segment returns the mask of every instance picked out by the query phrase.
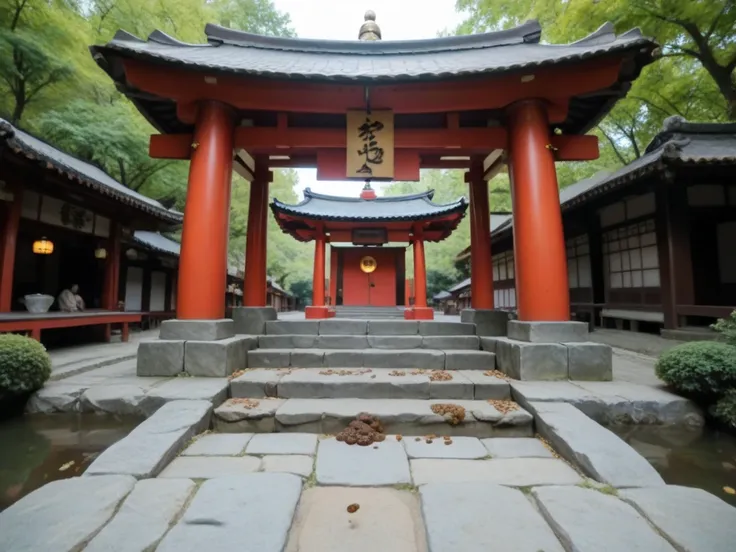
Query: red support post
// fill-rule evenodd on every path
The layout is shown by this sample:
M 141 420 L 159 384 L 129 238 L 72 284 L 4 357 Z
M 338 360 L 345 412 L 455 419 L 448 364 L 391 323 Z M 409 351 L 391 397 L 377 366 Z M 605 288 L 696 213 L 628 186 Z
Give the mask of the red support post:
M 566 321 L 570 319 L 569 291 L 567 273 L 566 253 L 554 157 L 550 144 L 549 122 L 545 105 L 539 100 L 524 100 L 513 105 L 508 109 L 509 143 L 509 169 L 511 180 L 514 222 L 513 229 L 514 236 L 515 272 L 518 301 L 518 316 L 520 321 Z
M 310 319 L 329 318 L 329 310 L 325 303 L 325 237 L 323 233 L 318 233 L 315 239 L 315 250 L 313 276 L 313 282 L 312 305 L 305 308 L 305 318 Z
M 414 306 L 410 313 L 405 312 L 405 318 L 421 320 L 432 320 L 434 317 L 434 312 L 432 308 L 427 307 L 426 270 L 425 262 L 424 243 L 421 229 L 417 228 L 414 231 L 413 251 L 414 257 Z
M 13 191 L 14 196 L 6 215 L 0 236 L 0 312 L 9 312 L 12 308 L 12 297 L 14 270 L 16 251 L 17 238 L 21 215 L 22 205 L 22 190 L 16 187 Z
M 210 320 L 223 318 L 225 313 L 225 300 L 229 227 L 229 214 L 233 152 L 234 116 L 229 107 L 220 103 L 208 101 L 199 105 L 193 142 L 179 266 L 179 280 L 177 302 L 177 318 L 182 319 L 197 319 Z
M 251 184 L 246 243 L 245 277 L 243 303 L 245 307 L 267 307 L 267 252 L 268 194 L 269 184 L 272 180 L 272 173 L 259 163 L 256 168 L 254 179 Z
M 108 310 L 117 310 L 119 277 L 121 257 L 121 243 L 120 228 L 117 222 L 112 222 L 110 230 L 110 237 L 108 242 L 107 255 L 105 262 L 105 269 L 103 293 L 102 308 Z
M 494 309 L 493 271 L 490 232 L 490 212 L 488 183 L 485 179 L 482 162 L 475 161 L 467 175 L 470 191 L 471 229 L 471 305 L 473 309 Z

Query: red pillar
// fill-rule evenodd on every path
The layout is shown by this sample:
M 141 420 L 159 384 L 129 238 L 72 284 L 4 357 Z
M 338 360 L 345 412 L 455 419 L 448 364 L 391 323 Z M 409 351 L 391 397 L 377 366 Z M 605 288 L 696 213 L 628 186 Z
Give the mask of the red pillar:
M 102 308 L 109 310 L 117 310 L 119 283 L 119 278 L 121 255 L 121 247 L 120 228 L 118 224 L 113 222 L 110 229 L 110 236 L 107 249 L 107 256 L 105 262 L 105 269 Z
M 14 269 L 16 250 L 17 238 L 21 215 L 22 205 L 22 190 L 17 187 L 14 191 L 14 197 L 12 202 L 9 207 L 2 225 L 2 233 L 0 233 L 0 312 L 9 312 L 12 308 L 12 296 Z
M 245 307 L 267 307 L 267 254 L 268 192 L 269 184 L 272 180 L 272 173 L 259 162 L 253 182 L 251 183 L 246 241 L 246 252 L 244 294 L 243 303 Z
M 475 162 L 467 175 L 470 191 L 471 229 L 471 304 L 474 309 L 494 309 L 493 282 L 493 272 L 490 233 L 490 215 L 488 182 L 484 179 L 484 174 L 482 162 Z
M 435 317 L 433 309 L 427 307 L 426 272 L 424 248 L 423 236 L 420 230 L 414 230 L 413 252 L 414 256 L 414 308 L 409 312 L 405 310 L 405 317 L 413 319 L 424 320 L 431 320 Z
M 313 276 L 313 290 L 312 305 L 305 308 L 305 317 L 308 319 L 317 319 L 329 317 L 329 310 L 325 303 L 325 252 L 326 242 L 324 234 L 318 234 L 315 239 L 315 250 Z
M 545 105 L 539 100 L 526 100 L 512 105 L 508 111 L 509 143 L 509 168 L 512 185 L 514 247 L 519 321 L 568 321 L 570 312 L 566 257 L 562 220 L 553 152 L 548 146 L 550 142 L 549 125 Z

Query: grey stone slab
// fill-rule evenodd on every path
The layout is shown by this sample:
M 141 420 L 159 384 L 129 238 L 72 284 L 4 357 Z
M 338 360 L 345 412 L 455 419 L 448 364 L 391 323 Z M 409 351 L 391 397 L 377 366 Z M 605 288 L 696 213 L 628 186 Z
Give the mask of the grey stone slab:
M 564 552 L 562 547 L 552 531 L 521 491 L 500 486 L 487 482 L 468 483 L 441 483 L 425 485 L 419 489 L 428 538 L 429 550 L 433 552 L 483 552 L 492 551 L 537 552 Z M 419 460 L 413 462 L 431 462 Z
M 327 375 L 328 369 L 311 369 L 296 371 L 283 377 L 279 383 L 278 391 L 281 398 L 364 398 L 426 399 L 430 397 L 430 383 L 427 375 L 419 375 L 391 376 L 388 369 L 377 369 L 369 371 L 362 369 L 346 370 L 352 372 L 346 376 L 342 370 L 341 375 L 335 374 Z
M 364 358 L 367 350 L 338 350 L 324 350 L 324 366 L 330 368 L 362 368 L 364 365 Z
M 234 322 L 235 333 L 239 334 L 254 335 L 260 335 L 267 333 L 266 328 L 267 324 L 277 320 L 277 314 L 275 309 L 271 307 L 236 307 L 232 309 L 232 315 Z
M 226 378 L 205 378 L 181 377 L 165 382 L 149 391 L 140 403 L 140 408 L 146 415 L 150 415 L 166 404 L 173 401 L 197 401 L 204 400 L 209 402 L 215 407 L 225 401 L 227 397 L 229 382 Z
M 230 338 L 235 335 L 235 326 L 232 319 L 207 320 L 183 320 L 174 319 L 162 321 L 160 328 L 160 340 L 184 340 L 213 341 Z
M 221 434 L 213 433 L 199 436 L 195 441 L 182 452 L 182 456 L 237 456 L 243 454 L 246 446 L 254 435 L 249 433 L 235 434 Z
M 252 369 L 230 381 L 230 395 L 234 398 L 249 398 L 276 397 L 278 394 L 278 384 L 283 377 L 291 371 L 288 369 Z
M 47 382 L 45 386 L 31 396 L 26 406 L 26 411 L 30 413 L 77 412 L 80 410 L 80 398 L 90 385 L 69 383 L 66 379 L 58 382 Z
M 663 486 L 654 488 L 628 489 L 619 492 L 619 497 L 636 508 L 644 516 L 679 550 L 690 552 L 732 552 L 736 541 L 736 509 L 718 498 L 701 489 L 677 486 Z
M 574 485 L 584 482 L 579 474 L 562 460 L 550 458 L 500 458 L 491 460 L 425 459 L 411 460 L 411 468 L 414 481 L 417 486 L 432 483 L 446 483 L 483 482 L 515 487 L 524 487 L 546 485 Z
M 142 412 L 139 406 L 145 395 L 146 390 L 137 385 L 131 384 L 124 384 L 114 385 L 96 385 L 86 390 L 82 395 L 80 401 L 80 409 L 85 412 L 93 412 L 120 415 L 140 415 Z
M 429 398 L 434 399 L 463 400 L 473 400 L 474 396 L 474 387 L 473 383 L 459 372 L 445 372 L 451 375 L 452 380 L 438 380 L 429 382 Z M 431 373 L 428 373 L 428 378 Z
M 592 420 L 572 405 L 560 403 L 529 403 L 534 414 L 537 430 L 563 456 L 581 468 L 586 474 L 600 482 L 619 487 L 653 486 L 664 485 L 662 478 L 650 464 L 632 448 L 617 436 Z
M 403 484 L 411 484 L 411 476 L 407 457 L 402 444 L 394 440 L 387 440 L 368 447 L 347 444 L 331 438 L 320 441 L 316 464 L 316 477 L 319 485 L 368 486 L 381 486 Z
M 452 401 L 452 402 L 466 409 L 466 418 L 469 413 L 475 419 L 479 421 L 485 422 L 493 426 L 510 428 L 515 427 L 521 428 L 521 434 L 514 436 L 527 436 L 531 431 L 533 419 L 532 415 L 521 407 L 502 413 L 487 401 L 459 401 Z M 434 403 L 440 401 L 431 401 Z
M 122 501 L 134 488 L 135 480 L 132 476 L 111 475 L 95 478 L 79 477 L 51 482 L 21 499 L 0 514 L 0 550 L 11 552 L 36 552 L 40 551 L 73 552 L 81 549 L 111 518 Z
M 210 550 L 214 551 L 235 550 L 239 552 L 282 552 L 285 546 L 288 533 L 301 492 L 302 480 L 297 476 L 290 474 L 268 473 L 258 473 L 245 475 L 221 477 L 204 482 L 181 519 L 166 536 L 158 547 L 156 552 L 181 552 L 185 550 Z
M 227 476 L 240 475 L 259 471 L 262 462 L 260 458 L 251 456 L 181 456 L 171 461 L 157 477 L 162 478 L 171 478 L 212 479 Z
M 422 336 L 422 348 L 428 349 L 451 350 L 463 350 L 478 351 L 481 342 L 477 336 L 465 335 L 456 335 L 452 336 Z
M 291 357 L 291 349 L 257 349 L 247 352 L 247 359 L 248 367 L 253 368 L 286 368 L 290 367 Z
M 475 350 L 468 351 L 464 350 L 447 350 L 445 353 L 445 370 L 479 370 L 483 371 L 495 369 L 495 357 L 494 353 L 490 353 L 485 351 Z
M 524 380 L 564 380 L 568 378 L 568 351 L 564 345 L 549 343 L 530 343 L 503 338 L 497 338 L 496 361 L 499 370 L 515 379 Z
M 86 470 L 84 476 L 115 475 L 130 475 L 140 479 L 156 476 L 167 463 L 179 453 L 189 439 L 208 428 L 212 409 L 211 403 L 204 401 L 175 401 L 162 407 L 152 416 L 140 424 L 127 436 L 106 449 Z
M 290 366 L 294 368 L 317 368 L 325 366 L 325 351 L 321 349 L 292 349 L 290 359 Z
M 262 471 L 266 472 L 289 473 L 297 475 L 304 478 L 308 478 L 311 474 L 313 470 L 314 459 L 310 456 L 300 455 L 267 455 L 262 458 Z
M 319 332 L 319 320 L 299 320 L 295 321 L 279 320 L 266 322 L 266 335 L 309 335 L 316 336 Z
M 587 323 L 567 321 L 565 322 L 534 322 L 514 320 L 509 320 L 507 328 L 507 335 L 509 339 L 533 343 L 560 343 L 581 342 L 588 341 L 589 328 Z
M 510 318 L 508 312 L 502 310 L 492 309 L 466 309 L 460 312 L 461 322 L 475 324 L 476 328 L 476 334 L 479 336 L 506 336 L 507 332 L 507 324 Z
M 363 361 L 365 367 L 376 368 L 415 369 L 420 369 L 441 370 L 445 368 L 445 353 L 441 351 L 425 349 L 393 350 L 383 349 L 369 349 L 364 351 L 364 357 Z
M 195 489 L 195 483 L 188 479 L 172 479 L 168 480 L 148 479 L 138 482 L 115 516 L 89 544 L 84 548 L 85 552 L 145 552 L 152 549 L 165 534 Z
M 481 440 L 488 453 L 494 458 L 553 458 L 553 454 L 544 446 L 540 440 L 533 438 L 490 438 Z
M 582 552 L 674 552 L 676 551 L 658 534 L 636 510 L 614 496 L 604 494 L 596 490 L 573 487 L 536 487 L 532 492 L 543 516 L 561 540 L 566 549 Z
M 504 379 L 494 376 L 485 375 L 485 372 L 476 370 L 464 370 L 458 372 L 461 376 L 471 382 L 474 387 L 474 400 L 486 400 L 490 399 L 497 400 L 508 400 L 511 396 L 511 389 L 509 383 Z
M 419 325 L 418 321 L 400 320 L 370 320 L 368 323 L 368 334 L 375 336 L 414 336 L 419 335 Z
M 419 321 L 419 335 L 426 336 L 446 336 L 469 335 L 475 335 L 475 324 L 452 322 L 428 321 Z
M 317 435 L 304 433 L 289 433 L 283 434 L 276 433 L 272 434 L 261 434 L 255 435 L 246 448 L 246 453 L 254 455 L 314 455 L 317 445 Z
M 421 439 L 417 441 L 409 436 L 401 440 L 410 459 L 424 458 L 447 459 L 478 459 L 486 457 L 488 453 L 486 449 L 482 444 L 479 439 L 472 437 L 454 437 L 448 441 L 440 437 L 433 439 L 428 444 L 427 439 Z
M 364 349 L 369 347 L 368 340 L 366 335 L 320 335 L 317 340 L 317 347 L 325 349 Z
M 367 333 L 367 326 L 368 322 L 364 320 L 330 319 L 319 320 L 319 335 L 361 335 L 365 336 Z
M 232 433 L 253 432 L 271 432 L 275 430 L 275 413 L 279 407 L 283 405 L 285 401 L 281 399 L 271 398 L 253 399 L 250 404 L 245 404 L 235 399 L 228 400 L 214 410 L 213 423 L 215 429 L 220 432 Z
M 394 336 L 376 335 L 367 335 L 369 347 L 379 349 L 410 349 L 421 348 L 423 343 L 423 337 L 418 335 L 398 335 Z
M 229 377 L 233 372 L 247 368 L 246 352 L 251 348 L 252 338 L 245 336 L 238 336 L 215 341 L 187 341 L 185 345 L 184 370 L 193 377 Z
M 613 376 L 613 356 L 612 349 L 609 345 L 592 342 L 582 342 L 580 343 L 566 343 L 568 351 L 568 367 L 569 379 L 574 380 L 601 381 L 611 381 Z
M 498 339 L 495 337 L 480 336 L 479 339 L 480 344 L 480 348 L 485 351 L 496 353 Z
M 136 372 L 138 376 L 176 376 L 183 372 L 184 368 L 184 341 L 162 340 L 157 340 L 153 341 L 142 341 L 138 347 Z
M 316 347 L 317 335 L 300 335 L 264 335 L 258 336 L 258 348 L 269 349 L 311 348 Z

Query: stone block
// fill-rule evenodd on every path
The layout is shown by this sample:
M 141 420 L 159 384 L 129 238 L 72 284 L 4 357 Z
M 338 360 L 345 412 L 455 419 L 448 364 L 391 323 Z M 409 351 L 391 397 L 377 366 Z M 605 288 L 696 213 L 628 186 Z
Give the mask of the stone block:
M 114 475 L 130 475 L 139 479 L 154 477 L 176 456 L 190 438 L 208 428 L 213 404 L 206 401 L 176 401 L 160 408 L 156 413 L 139 425 L 127 436 L 106 449 L 85 471 L 84 476 Z
M 288 373 L 288 369 L 253 369 L 230 381 L 230 394 L 232 398 L 247 398 L 278 397 L 278 385 L 282 377 Z
M 528 404 L 534 413 L 537 430 L 554 448 L 561 455 L 574 464 L 580 467 L 584 473 L 602 483 L 606 483 L 616 487 L 658 486 L 665 485 L 661 477 L 646 459 L 613 433 L 601 426 L 570 404 L 558 403 L 532 403 Z
M 364 320 L 330 319 L 319 321 L 319 336 L 330 335 L 360 335 L 365 336 L 367 333 L 367 326 L 368 322 Z
M 410 462 L 415 485 L 419 486 L 432 483 L 491 483 L 514 487 L 524 487 L 544 485 L 576 485 L 584 481 L 579 474 L 562 460 L 551 458 L 501 458 L 486 460 L 461 460 L 417 459 Z
M 182 456 L 238 456 L 244 453 L 246 446 L 254 435 L 249 433 L 237 434 L 222 434 L 212 433 L 199 436 L 194 442 L 182 452 Z
M 636 508 L 646 518 L 679 550 L 686 550 L 690 552 L 732 552 L 736 539 L 736 509 L 715 496 L 699 488 L 667 485 L 658 487 L 620 490 L 619 497 Z
M 192 376 L 201 377 L 229 377 L 233 372 L 247 368 L 246 355 L 252 340 L 247 337 L 237 336 L 217 341 L 187 341 L 185 345 L 184 364 L 185 371 Z
M 408 320 L 370 320 L 368 323 L 368 334 L 375 336 L 415 336 L 419 335 L 419 322 Z
M 324 350 L 324 366 L 330 368 L 362 368 L 364 365 L 364 356 L 367 350 Z
M 373 335 L 367 335 L 369 347 L 379 349 L 412 349 L 421 348 L 423 343 L 423 338 L 418 335 L 408 335 L 404 336 L 400 335 L 395 336 Z
M 474 396 L 474 387 L 473 383 L 459 372 L 451 372 L 452 380 L 443 380 L 429 381 L 429 395 L 431 399 L 468 400 L 473 400 Z M 425 376 L 428 380 L 431 373 Z
M 509 339 L 533 343 L 560 343 L 583 342 L 588 341 L 589 328 L 588 324 L 583 322 L 531 322 L 527 321 L 509 320 L 507 330 L 507 335 Z
M 364 486 L 380 486 L 404 484 L 411 484 L 411 477 L 407 456 L 400 442 L 388 440 L 378 443 L 370 447 L 363 447 L 356 445 L 349 445 L 331 438 L 320 442 L 317 455 L 316 466 L 316 477 L 319 485 Z
M 410 437 L 407 437 L 402 440 L 407 454 L 410 459 L 424 458 L 447 459 L 478 459 L 486 457 L 489 454 L 478 438 L 473 437 L 453 437 L 450 442 L 441 438 L 433 439 L 431 443 L 427 443 L 427 439 L 422 439 L 418 441 Z
M 552 458 L 554 457 L 550 450 L 546 448 L 540 440 L 533 438 L 488 438 L 481 441 L 492 458 Z
M 66 380 L 55 382 L 47 382 L 45 386 L 33 394 L 30 398 L 26 406 L 26 412 L 33 413 L 76 412 L 81 410 L 80 402 L 80 398 L 85 391 L 89 388 L 90 385 L 70 383 Z
M 275 428 L 275 411 L 286 402 L 282 399 L 267 398 L 263 399 L 254 399 L 250 404 L 231 400 L 226 401 L 214 410 L 213 423 L 215 429 L 220 432 L 227 433 L 260 432 L 273 432 Z
M 494 337 L 481 336 L 479 339 L 481 351 L 482 350 L 489 352 L 496 353 L 497 349 L 498 338 Z
M 317 335 L 300 335 L 262 335 L 258 337 L 258 347 L 265 349 L 279 349 L 302 348 L 312 348 L 316 346 L 317 339 Z
M 314 455 L 317 445 L 317 435 L 304 433 L 290 433 L 286 434 L 275 433 L 271 434 L 261 434 L 255 435 L 246 448 L 246 453 L 253 455 Z
M 214 341 L 229 338 L 235 336 L 235 327 L 232 319 L 207 320 L 183 320 L 173 319 L 171 320 L 166 320 L 161 323 L 159 336 L 161 340 L 183 340 Z
M 489 551 L 564 552 L 556 536 L 524 494 L 520 491 L 493 484 L 489 481 L 477 481 L 470 483 L 440 483 L 425 485 L 419 490 L 427 533 L 429 549 L 434 552 L 484 552 Z M 443 463 L 437 460 L 416 460 L 411 463 Z M 460 461 L 451 462 L 469 463 L 478 461 Z
M 312 474 L 314 461 L 312 457 L 301 455 L 269 455 L 262 458 L 262 471 L 266 472 L 283 473 L 290 473 L 304 478 L 308 478 Z
M 255 349 L 247 353 L 247 363 L 249 368 L 289 368 L 291 360 L 291 350 L 287 349 Z
M 491 309 L 466 309 L 460 312 L 461 322 L 475 324 L 477 336 L 506 336 L 507 332 L 507 324 L 509 320 L 509 313 L 503 310 Z
M 459 336 L 424 336 L 422 339 L 422 348 L 428 349 L 449 350 L 479 350 L 479 340 L 478 336 L 461 335 Z
M 348 370 L 352 373 L 326 374 L 324 369 L 313 369 L 309 370 L 299 370 L 283 377 L 279 383 L 278 390 L 279 396 L 285 398 L 310 398 L 314 399 L 325 398 L 360 398 L 364 399 L 379 398 L 408 399 L 408 398 L 423 399 L 429 398 L 430 383 L 427 375 L 420 375 L 390 376 L 387 369 L 381 370 L 377 369 L 367 372 L 361 369 Z
M 297 475 L 277 473 L 258 473 L 245 475 L 218 477 L 204 482 L 181 519 L 166 535 L 156 550 L 160 552 L 180 552 L 186 550 L 210 550 L 214 551 L 233 550 L 240 552 L 282 552 L 285 547 L 289 530 L 301 492 L 302 480 Z
M 568 378 L 568 354 L 567 349 L 564 345 L 551 343 L 533 343 L 517 341 L 506 338 L 498 338 L 497 343 L 496 361 L 498 369 L 514 379 L 525 380 L 563 380 Z
M 533 418 L 531 414 L 522 408 L 501 412 L 487 401 L 453 401 L 453 403 L 466 408 L 466 420 L 470 416 L 475 420 L 479 422 L 484 422 L 484 426 L 501 429 L 505 432 L 505 436 L 512 437 L 527 437 L 532 435 L 532 430 Z M 431 401 L 434 403 L 440 401 Z
M 447 350 L 445 353 L 445 370 L 478 370 L 485 371 L 495 369 L 495 355 L 486 351 L 472 350 Z
M 418 369 L 424 369 L 441 370 L 445 368 L 445 353 L 442 351 L 423 349 L 398 350 L 376 349 L 368 349 L 364 351 L 364 366 L 372 368 Z
M 274 308 L 270 307 L 235 307 L 231 310 L 234 323 L 234 329 L 236 334 L 257 335 L 262 335 L 267 333 L 266 328 L 267 324 L 277 320 L 277 314 Z
M 229 381 L 225 378 L 204 378 L 185 377 L 172 379 L 163 383 L 149 391 L 140 402 L 140 409 L 145 415 L 149 416 L 167 403 L 181 401 L 207 401 L 215 407 L 225 401 L 228 393 Z
M 475 326 L 472 324 L 453 322 L 427 321 L 419 321 L 419 335 L 426 336 L 446 336 L 469 335 L 475 335 Z
M 133 490 L 123 503 L 120 509 L 114 517 L 103 529 L 83 550 L 93 552 L 110 552 L 114 551 L 137 552 L 144 552 L 152 549 L 165 534 L 180 512 L 195 489 L 195 483 L 188 479 L 148 479 L 137 482 Z
M 498 377 L 485 375 L 485 372 L 477 370 L 468 370 L 457 372 L 463 377 L 472 383 L 474 387 L 474 394 L 473 399 L 478 400 L 486 400 L 490 399 L 497 400 L 508 400 L 511 396 L 511 389 L 509 383 L 505 380 Z
M 184 368 L 184 357 L 185 341 L 157 340 L 153 341 L 141 341 L 138 346 L 136 374 L 142 377 L 150 376 L 161 376 L 165 377 L 176 376 L 183 372 Z
M 82 394 L 79 404 L 80 410 L 84 412 L 93 412 L 117 415 L 142 415 L 140 405 L 147 391 L 138 385 L 130 384 L 122 384 L 114 385 L 102 385 L 94 386 L 88 389 Z
M 368 340 L 366 335 L 320 335 L 317 340 L 317 347 L 325 349 L 364 349 L 369 347 Z
M 612 359 L 612 349 L 609 345 L 592 342 L 582 342 L 578 343 L 565 343 L 568 350 L 568 371 L 570 380 L 605 381 L 611 381 L 613 376 Z
M 297 320 L 293 321 L 283 320 L 266 321 L 266 335 L 309 335 L 316 336 L 319 332 L 319 320 Z
M 183 478 L 196 479 L 210 479 L 230 476 L 234 476 L 257 472 L 261 466 L 261 459 L 253 456 L 180 456 L 172 461 L 157 477 L 177 479 Z
M 136 482 L 133 477 L 122 475 L 110 475 L 92 478 L 78 477 L 50 482 L 26 496 L 0 513 L 0 549 L 10 552 L 36 552 L 46 550 L 57 552 L 70 552 L 81 550 L 88 541 L 98 533 L 114 514 L 122 501 L 133 489 Z
M 290 366 L 294 368 L 317 368 L 325 366 L 325 351 L 321 349 L 292 349 L 290 359 Z

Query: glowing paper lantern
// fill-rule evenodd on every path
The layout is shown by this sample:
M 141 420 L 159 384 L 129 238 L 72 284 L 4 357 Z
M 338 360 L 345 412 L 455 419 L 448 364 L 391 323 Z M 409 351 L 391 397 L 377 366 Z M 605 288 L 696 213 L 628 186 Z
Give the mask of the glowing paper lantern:
M 54 243 L 46 238 L 44 237 L 40 240 L 34 241 L 32 248 L 34 254 L 45 255 L 49 255 L 53 253 L 54 249 Z

